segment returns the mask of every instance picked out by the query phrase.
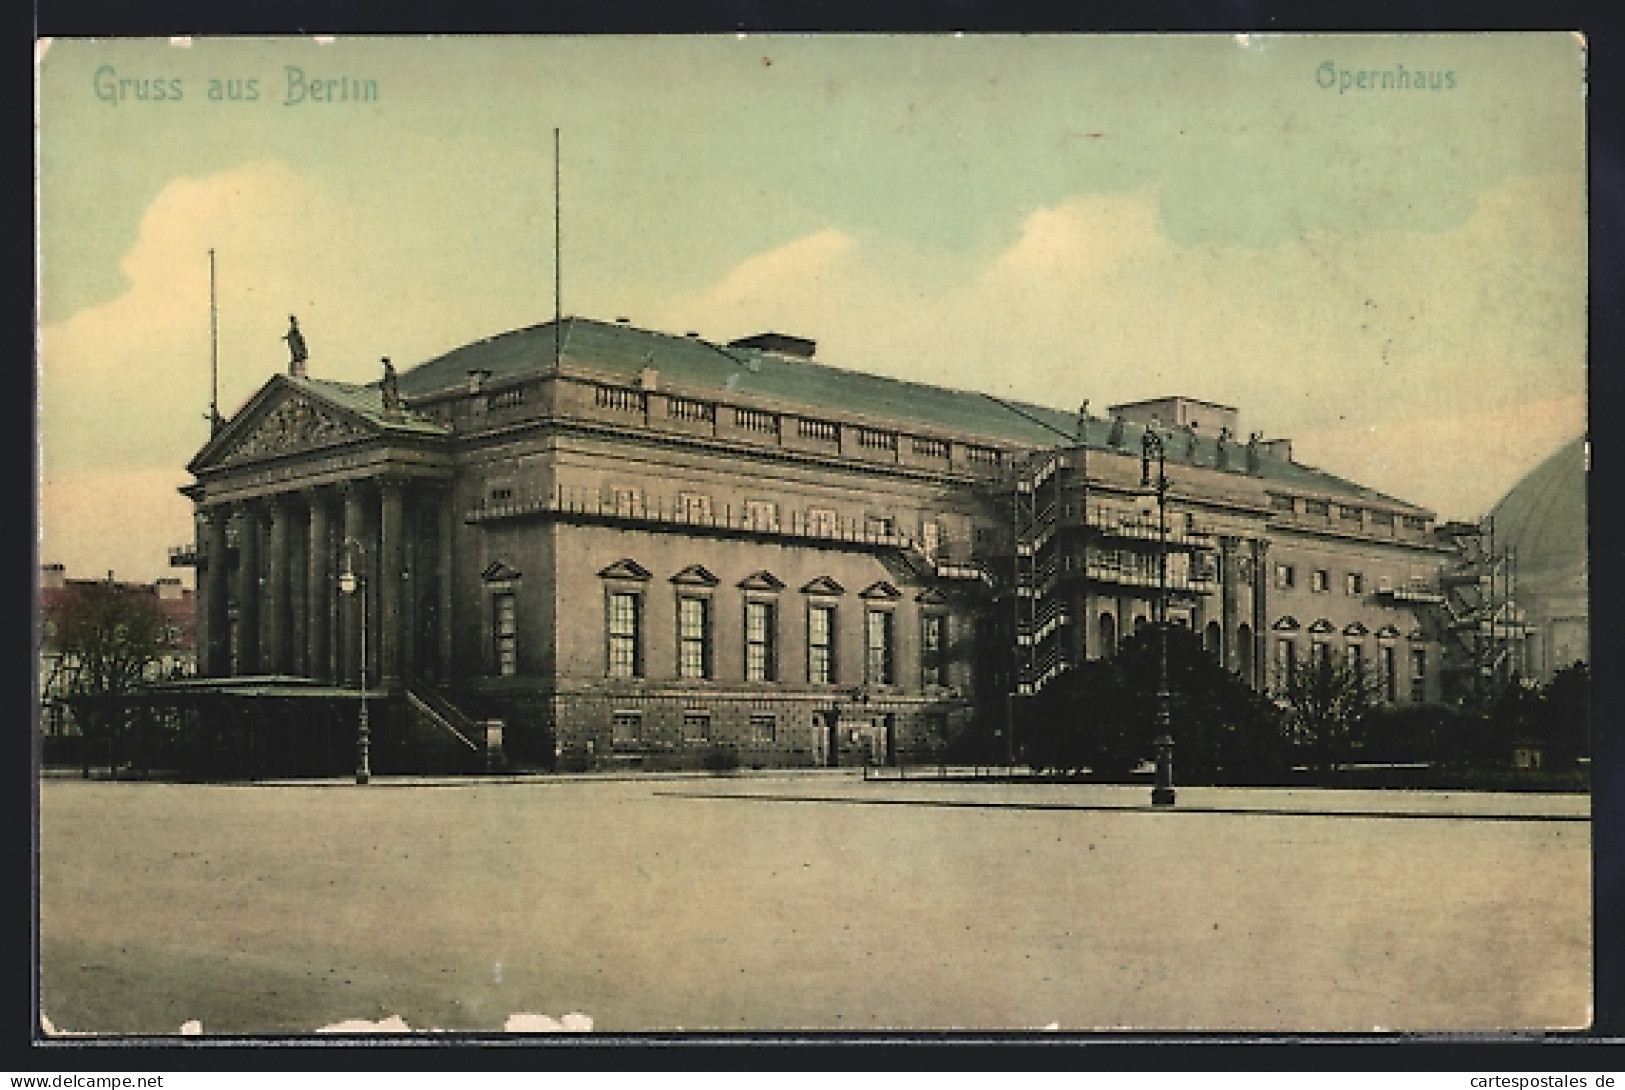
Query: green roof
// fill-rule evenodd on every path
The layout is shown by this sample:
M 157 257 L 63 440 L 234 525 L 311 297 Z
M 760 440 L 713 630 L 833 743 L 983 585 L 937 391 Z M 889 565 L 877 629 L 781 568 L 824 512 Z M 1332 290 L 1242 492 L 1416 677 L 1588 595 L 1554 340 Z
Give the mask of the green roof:
M 967 391 L 901 380 L 743 347 L 724 347 L 697 337 L 671 335 L 623 324 L 565 317 L 557 340 L 554 323 L 548 322 L 484 338 L 404 371 L 398 380 L 403 397 L 419 398 L 466 388 L 469 371 L 486 372 L 492 381 L 538 373 L 553 365 L 556 343 L 569 364 L 585 365 L 631 382 L 645 366 L 657 369 L 661 381 L 700 393 L 740 394 L 802 405 L 833 416 L 846 413 L 917 424 L 951 433 L 1035 447 L 1069 445 L 1076 441 L 1076 413 Z M 1415 506 L 1321 471 L 1260 451 L 1260 477 L 1290 487 L 1409 507 Z M 1170 461 L 1209 467 L 1216 465 L 1216 436 L 1199 436 L 1194 458 L 1184 458 L 1185 436 L 1177 435 L 1170 440 Z M 1111 420 L 1090 418 L 1084 441 L 1091 448 L 1110 449 Z M 1137 455 L 1145 427 L 1126 422 L 1120 451 Z M 1246 464 L 1245 443 L 1231 442 L 1229 464 L 1240 475 Z
M 322 379 L 283 376 L 288 383 L 315 396 L 359 415 L 378 428 L 398 432 L 412 432 L 424 434 L 447 434 L 449 429 L 405 408 L 397 419 L 384 415 L 381 387 L 379 383 L 357 385 Z

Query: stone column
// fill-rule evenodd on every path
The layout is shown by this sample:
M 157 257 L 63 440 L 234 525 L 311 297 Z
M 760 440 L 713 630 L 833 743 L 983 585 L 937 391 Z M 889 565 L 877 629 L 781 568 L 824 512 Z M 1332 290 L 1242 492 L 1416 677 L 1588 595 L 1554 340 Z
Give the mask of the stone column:
M 304 506 L 302 496 L 295 496 L 290 506 L 290 518 L 288 536 L 288 594 L 291 615 L 287 656 L 290 672 L 297 676 L 310 678 L 311 670 L 308 649 L 309 608 L 308 589 L 309 565 L 308 511 Z
M 262 670 L 273 674 L 287 673 L 289 669 L 288 652 L 289 619 L 288 538 L 290 512 L 288 496 L 278 494 L 268 504 L 270 519 L 268 573 L 263 607 L 265 611 L 265 642 L 261 656 Z
M 454 538 L 453 506 L 455 497 L 454 488 L 449 485 L 441 490 L 437 498 L 437 530 L 439 538 L 439 547 L 437 551 L 438 603 L 438 636 L 439 678 L 443 683 L 451 678 L 453 651 L 453 570 L 452 557 Z
M 339 554 L 340 571 L 353 570 L 357 576 L 364 579 L 368 577 L 367 567 L 370 560 L 370 545 L 365 539 L 364 499 L 361 482 L 350 482 L 345 485 L 342 536 Z M 361 609 L 361 595 L 360 591 L 352 594 L 339 594 L 339 608 L 341 633 L 337 659 L 340 665 L 340 678 L 345 685 L 353 685 L 358 682 Z M 360 543 L 369 553 L 364 555 L 352 542 Z
M 399 679 L 402 675 L 402 645 L 405 634 L 402 630 L 406 614 L 402 602 L 405 565 L 403 492 L 405 483 L 396 478 L 385 478 L 380 482 L 381 512 L 379 531 L 380 560 L 379 567 L 379 642 L 381 679 L 387 682 Z
M 333 679 L 329 649 L 329 607 L 335 591 L 334 578 L 329 569 L 330 549 L 330 535 L 326 492 L 310 488 L 306 493 L 308 508 L 308 551 L 306 601 L 306 659 L 308 676 L 318 680 L 329 681 Z
M 238 613 L 237 624 L 238 659 L 236 671 L 239 675 L 261 673 L 260 607 L 261 593 L 260 551 L 261 515 L 255 504 L 249 503 L 241 506 L 239 513 Z
M 206 509 L 203 514 L 204 532 L 200 560 L 203 565 L 199 587 L 198 617 L 202 622 L 198 636 L 201 675 L 217 677 L 227 676 L 231 670 L 229 640 L 229 581 L 227 524 L 231 513 L 229 505 L 222 504 Z
M 1236 538 L 1224 535 L 1220 540 L 1219 574 L 1220 588 L 1221 662 L 1225 669 L 1233 671 L 1236 667 L 1235 633 L 1238 624 L 1237 615 L 1239 588 L 1237 584 Z
M 1267 618 L 1267 589 L 1273 583 L 1267 560 L 1269 543 L 1262 539 L 1255 539 L 1252 544 L 1254 565 L 1252 592 L 1254 640 L 1254 671 L 1253 686 L 1260 692 L 1267 691 L 1270 665 L 1269 644 L 1269 626 Z

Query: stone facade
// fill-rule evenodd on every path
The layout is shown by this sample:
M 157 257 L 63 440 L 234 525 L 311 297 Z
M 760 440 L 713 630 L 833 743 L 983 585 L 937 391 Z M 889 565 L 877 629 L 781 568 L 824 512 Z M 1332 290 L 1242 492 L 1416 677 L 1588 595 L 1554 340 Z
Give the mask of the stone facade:
M 1154 611 L 1161 532 L 1139 453 L 1145 422 L 1104 420 L 837 370 L 811 362 L 812 343 L 791 338 L 720 345 L 572 318 L 479 342 L 401 373 L 399 403 L 379 389 L 277 375 L 194 458 L 201 670 L 211 677 L 266 675 L 357 686 L 364 628 L 368 684 L 386 696 L 428 688 L 475 720 L 500 717 L 513 760 L 560 767 L 824 764 L 931 760 L 957 735 L 1007 714 L 1006 692 L 1030 693 L 1082 659 L 1100 656 Z M 1434 593 L 1439 559 L 1425 511 L 1292 462 L 1280 445 L 1239 445 L 1178 421 L 1167 434 L 1169 618 L 1203 633 L 1213 653 L 1260 688 L 1278 687 L 1288 666 L 1328 653 L 1394 669 L 1393 700 L 1432 699 L 1438 657 L 1413 612 Z

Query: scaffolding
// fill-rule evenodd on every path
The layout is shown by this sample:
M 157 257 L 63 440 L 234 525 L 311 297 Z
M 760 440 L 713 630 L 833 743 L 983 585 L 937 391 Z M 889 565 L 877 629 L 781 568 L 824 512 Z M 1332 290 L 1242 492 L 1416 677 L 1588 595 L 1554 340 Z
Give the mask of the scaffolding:
M 1484 706 L 1516 679 L 1527 676 L 1527 625 L 1523 611 L 1517 604 L 1517 552 L 1497 537 L 1493 515 L 1474 523 L 1452 522 L 1439 528 L 1439 537 L 1452 550 L 1440 573 L 1440 599 L 1424 618 L 1444 648 L 1445 699 L 1463 706 Z

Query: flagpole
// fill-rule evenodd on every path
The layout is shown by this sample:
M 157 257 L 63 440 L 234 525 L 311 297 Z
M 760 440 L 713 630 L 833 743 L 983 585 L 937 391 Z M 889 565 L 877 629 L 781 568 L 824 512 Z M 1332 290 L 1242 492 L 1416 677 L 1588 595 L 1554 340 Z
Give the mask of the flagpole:
M 555 371 L 559 368 L 562 351 L 562 346 L 561 229 L 560 162 L 560 129 L 554 128 L 554 187 L 555 191 L 554 256 L 554 308 L 555 344 L 554 367 Z
M 211 438 L 218 432 L 221 422 L 218 407 L 218 325 L 215 250 L 211 247 L 208 251 L 209 258 L 210 290 L 211 379 L 211 397 L 209 417 Z

